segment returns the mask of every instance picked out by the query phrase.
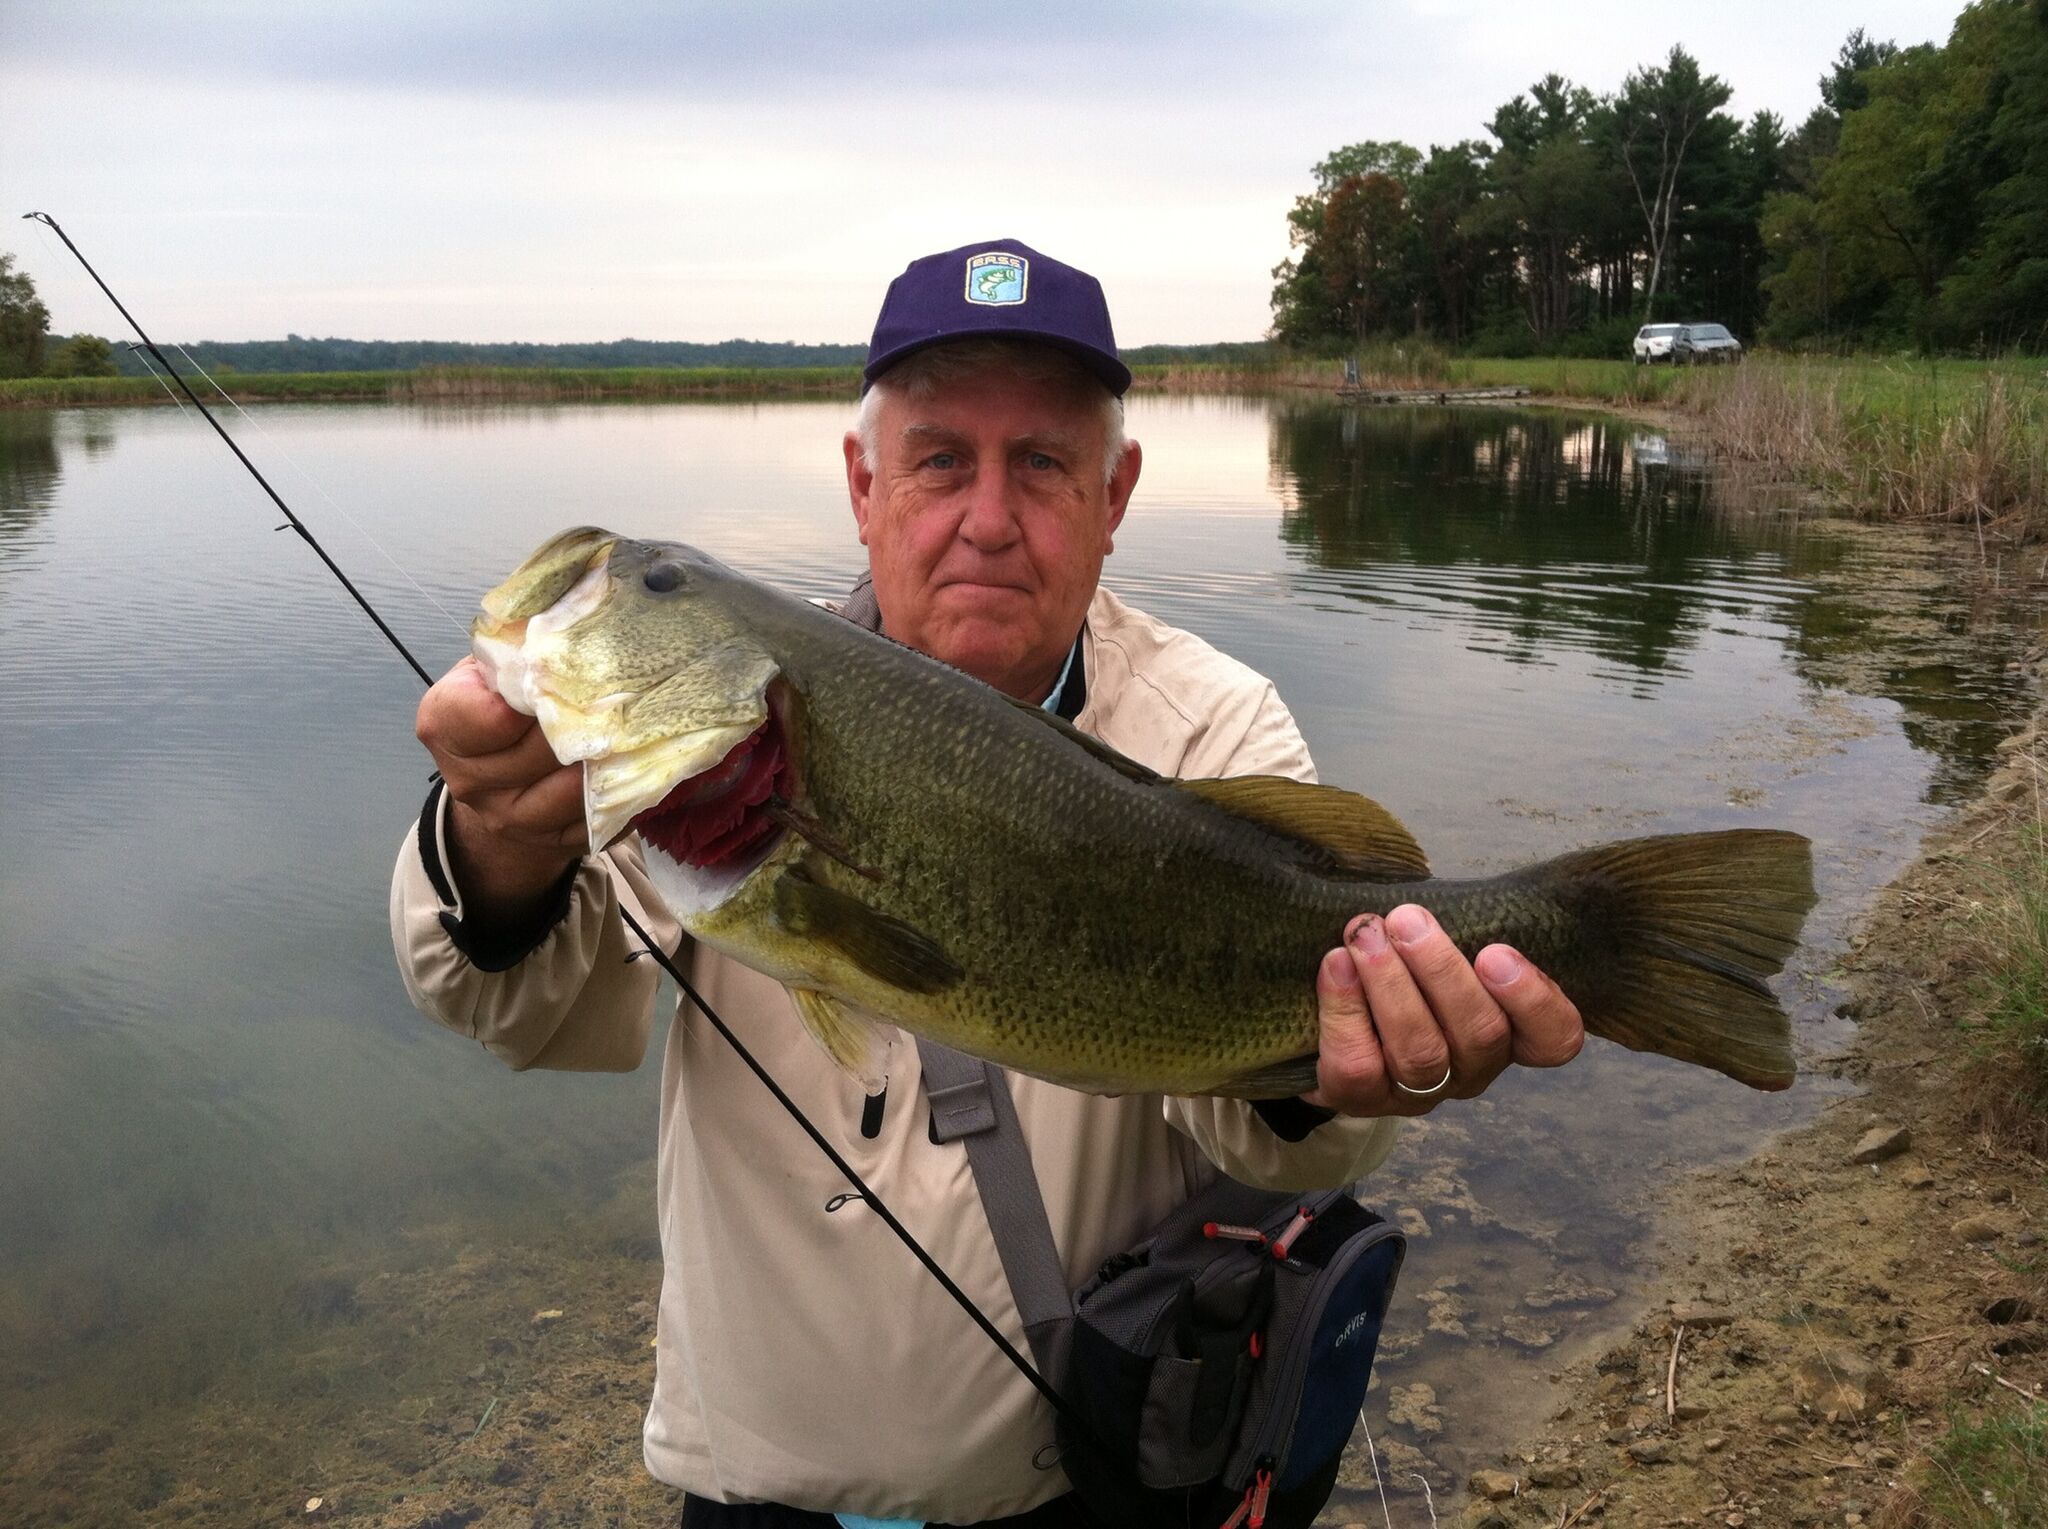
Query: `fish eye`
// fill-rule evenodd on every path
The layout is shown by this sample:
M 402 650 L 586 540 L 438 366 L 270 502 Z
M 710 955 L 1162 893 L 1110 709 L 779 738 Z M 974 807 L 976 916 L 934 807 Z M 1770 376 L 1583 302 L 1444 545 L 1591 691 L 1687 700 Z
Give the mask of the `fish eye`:
M 656 593 L 670 593 L 682 585 L 685 577 L 684 570 L 680 564 L 665 561 L 655 563 L 648 568 L 643 577 L 645 588 Z

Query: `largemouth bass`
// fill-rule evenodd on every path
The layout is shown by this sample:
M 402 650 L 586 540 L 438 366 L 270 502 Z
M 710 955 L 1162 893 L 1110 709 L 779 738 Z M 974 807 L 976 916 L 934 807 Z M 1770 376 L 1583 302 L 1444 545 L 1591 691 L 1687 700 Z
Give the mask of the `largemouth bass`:
M 1346 791 L 1271 777 L 1178 781 L 1161 777 L 1041 710 L 686 547 L 581 528 L 554 538 L 484 599 L 474 649 L 506 701 L 536 718 L 559 759 L 585 764 L 585 810 L 593 847 L 637 831 L 652 880 L 689 934 L 788 985 L 804 1023 L 842 1067 L 876 1088 L 890 1024 L 1026 1073 L 1086 1091 L 1281 1097 L 1315 1087 L 1317 965 L 1356 914 L 1423 904 L 1468 957 L 1492 941 L 1510 942 L 1561 983 L 1595 1036 L 1713 1068 L 1758 1089 L 1785 1088 L 1795 1076 L 1787 1018 L 1763 980 L 1783 967 L 1814 899 L 1809 844 L 1796 834 L 1754 829 L 1607 843 L 1488 879 L 1433 879 L 1413 838 L 1383 807 Z

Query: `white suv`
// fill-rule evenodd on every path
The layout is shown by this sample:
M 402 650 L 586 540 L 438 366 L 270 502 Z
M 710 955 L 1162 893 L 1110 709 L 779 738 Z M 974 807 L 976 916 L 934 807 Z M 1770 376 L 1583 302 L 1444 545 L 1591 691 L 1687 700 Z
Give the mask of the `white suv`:
M 1676 324 L 1646 324 L 1640 328 L 1633 341 L 1633 353 L 1636 364 L 1648 364 L 1661 360 L 1667 362 L 1673 361 L 1673 347 L 1686 326 Z

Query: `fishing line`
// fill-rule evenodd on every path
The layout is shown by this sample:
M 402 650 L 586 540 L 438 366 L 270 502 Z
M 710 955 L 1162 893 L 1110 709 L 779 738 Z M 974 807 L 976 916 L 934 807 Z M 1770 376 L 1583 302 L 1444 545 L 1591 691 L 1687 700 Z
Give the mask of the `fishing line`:
M 54 219 L 42 212 L 30 212 L 22 217 L 44 224 L 55 233 L 125 319 L 155 359 L 263 489 L 272 502 L 285 515 L 288 525 L 301 537 L 424 684 L 431 686 L 433 678 L 233 439 L 117 297 Z
M 681 969 L 640 923 L 621 897 L 620 914 L 625 925 L 749 1069 L 889 1229 L 1002 1354 L 1057 1412 L 1093 1441 L 1099 1437 L 1055 1387 L 1011 1343 L 973 1299 L 949 1275 L 830 1142 L 702 996 Z M 290 527 L 308 544 L 425 686 L 432 687 L 433 678 L 339 567 L 192 390 L 58 224 L 45 213 L 33 212 L 22 215 L 51 229 L 135 331 L 147 349 L 284 514 Z
M 141 346 L 131 342 L 126 348 L 141 361 L 149 375 L 160 384 L 182 415 L 187 412 L 186 406 L 171 386 L 170 382 L 159 373 Z
M 468 641 L 469 627 L 447 609 L 345 508 L 328 493 L 321 484 L 294 459 L 286 448 L 210 374 L 190 354 L 182 344 L 173 345 L 193 370 L 254 429 L 262 436 L 270 449 L 287 462 L 288 467 L 352 528 L 409 585 L 453 626 Z
M 1368 1447 L 1369 1455 L 1386 1529 L 1394 1529 L 1387 1501 L 1385 1484 L 1381 1472 L 1376 1449 L 1362 1406 L 1359 1415 L 1359 1424 L 1364 1433 Z

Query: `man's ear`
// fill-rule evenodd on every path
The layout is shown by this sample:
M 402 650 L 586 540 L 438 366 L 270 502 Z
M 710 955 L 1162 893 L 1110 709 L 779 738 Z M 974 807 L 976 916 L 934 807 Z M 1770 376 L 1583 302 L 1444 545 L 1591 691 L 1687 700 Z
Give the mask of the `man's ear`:
M 867 546 L 869 509 L 874 477 L 872 469 L 867 465 L 857 432 L 847 431 L 843 441 L 843 447 L 850 501 L 857 524 L 861 543 Z
M 1113 551 L 1113 537 L 1123 518 L 1139 478 L 1142 466 L 1142 449 L 1136 440 L 1127 440 L 1121 457 L 1109 478 L 1106 492 L 1108 513 L 1103 548 L 1104 556 Z

